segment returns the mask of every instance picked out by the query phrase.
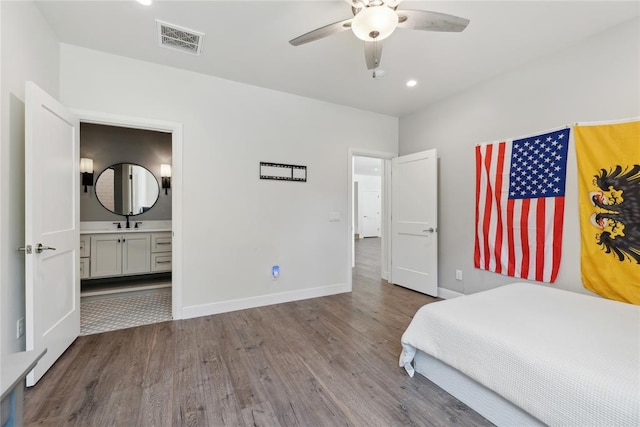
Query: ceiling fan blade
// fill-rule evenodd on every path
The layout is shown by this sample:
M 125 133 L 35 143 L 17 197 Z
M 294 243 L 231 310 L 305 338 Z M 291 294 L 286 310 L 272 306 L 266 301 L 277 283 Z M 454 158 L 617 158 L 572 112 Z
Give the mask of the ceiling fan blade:
M 466 28 L 470 21 L 467 19 L 451 15 L 429 11 L 415 10 L 396 10 L 399 18 L 398 28 L 428 31 L 453 32 L 461 32 Z
M 386 5 L 389 7 L 393 8 L 398 6 L 403 0 L 388 0 L 390 1 L 386 1 L 385 4 Z
M 314 41 L 323 38 L 351 29 L 351 24 L 352 18 L 333 23 L 316 29 L 293 39 L 288 42 L 292 45 L 297 46 Z
M 359 9 L 365 6 L 362 2 L 361 0 L 345 0 L 352 8 Z
M 378 68 L 380 65 L 382 50 L 382 41 L 374 41 L 370 42 L 366 41 L 365 44 L 365 58 L 367 66 L 367 69 L 372 70 Z

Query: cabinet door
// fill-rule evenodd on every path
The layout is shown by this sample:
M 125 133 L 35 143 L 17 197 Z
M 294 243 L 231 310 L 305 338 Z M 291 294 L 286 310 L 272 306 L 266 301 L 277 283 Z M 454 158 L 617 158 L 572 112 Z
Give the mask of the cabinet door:
M 134 233 L 131 234 L 123 235 L 122 256 L 122 274 L 135 274 L 148 273 L 151 271 L 150 264 L 150 234 Z
M 122 244 L 120 235 L 114 235 L 107 234 L 103 235 L 93 235 L 90 237 L 91 245 L 90 269 L 92 278 L 115 276 L 120 275 L 122 271 Z

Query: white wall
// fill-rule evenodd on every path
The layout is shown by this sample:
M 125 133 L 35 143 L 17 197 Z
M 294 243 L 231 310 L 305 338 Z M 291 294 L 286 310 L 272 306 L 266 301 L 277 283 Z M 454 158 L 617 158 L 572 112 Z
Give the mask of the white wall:
M 479 270 L 473 269 L 475 181 L 474 144 L 505 138 L 524 136 L 574 122 L 611 120 L 640 116 L 640 20 L 634 19 L 566 50 L 538 60 L 400 120 L 400 155 L 437 147 L 439 154 L 439 216 L 440 220 L 439 277 L 440 287 L 468 294 L 514 281 L 513 278 Z M 568 161 L 566 201 L 562 261 L 555 287 L 585 293 L 580 280 L 577 178 L 575 152 L 571 147 Z M 455 269 L 463 269 L 463 282 L 455 280 Z
M 0 291 L 2 295 L 0 322 L 3 355 L 25 349 L 25 338 L 16 339 L 16 321 L 25 315 L 24 272 L 24 255 L 15 249 L 24 245 L 24 90 L 26 80 L 33 81 L 54 97 L 59 97 L 59 44 L 40 12 L 31 2 L 1 1 L 0 5 L 1 11 L 1 91 L 0 194 Z
M 212 77 L 63 44 L 61 48 L 61 100 L 67 107 L 183 123 L 183 302 L 186 316 L 223 311 L 231 308 L 347 290 L 349 281 L 348 232 L 349 147 L 387 152 L 397 152 L 398 119 Z M 307 165 L 309 182 L 278 182 L 258 179 L 259 161 Z M 341 222 L 328 222 L 329 211 L 338 211 L 342 214 Z M 280 264 L 281 276 L 276 282 L 271 279 L 271 267 Z

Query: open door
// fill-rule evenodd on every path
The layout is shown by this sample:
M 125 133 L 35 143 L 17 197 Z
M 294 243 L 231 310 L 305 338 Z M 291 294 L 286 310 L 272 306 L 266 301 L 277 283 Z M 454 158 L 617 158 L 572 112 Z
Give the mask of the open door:
M 26 350 L 40 350 L 46 348 L 47 352 L 27 377 L 27 386 L 33 386 L 77 337 L 80 332 L 79 226 L 79 121 L 67 109 L 32 82 L 26 82 L 25 122 L 25 242 Z
M 435 149 L 399 157 L 392 159 L 392 201 L 391 241 L 392 249 L 391 282 L 432 296 L 437 296 L 438 292 L 437 265 L 438 265 L 437 242 L 437 154 Z

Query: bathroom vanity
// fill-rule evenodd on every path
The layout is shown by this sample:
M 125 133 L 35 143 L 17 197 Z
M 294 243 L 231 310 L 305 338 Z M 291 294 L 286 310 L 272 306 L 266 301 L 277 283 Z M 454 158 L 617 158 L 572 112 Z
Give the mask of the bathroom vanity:
M 171 271 L 172 255 L 172 236 L 170 228 L 164 227 L 147 227 L 149 228 L 105 230 L 87 229 L 81 231 L 80 242 L 80 265 L 81 279 L 91 279 L 138 275 L 154 273 L 165 273 Z

